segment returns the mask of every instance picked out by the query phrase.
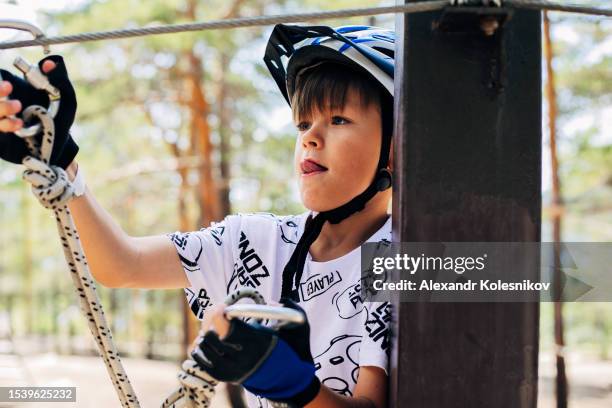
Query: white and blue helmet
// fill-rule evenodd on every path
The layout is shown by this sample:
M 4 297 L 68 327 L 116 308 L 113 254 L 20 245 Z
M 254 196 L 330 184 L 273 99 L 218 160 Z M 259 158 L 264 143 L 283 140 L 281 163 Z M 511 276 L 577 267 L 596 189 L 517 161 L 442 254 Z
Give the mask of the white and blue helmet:
M 395 32 L 390 30 L 377 27 L 358 25 L 342 26 L 334 29 L 326 26 L 304 26 L 277 24 L 272 32 L 267 45 L 264 60 L 285 99 L 290 104 L 297 76 L 301 70 L 325 61 L 331 61 L 350 66 L 367 72 L 377 81 L 393 96 L 394 92 L 393 78 L 394 74 Z

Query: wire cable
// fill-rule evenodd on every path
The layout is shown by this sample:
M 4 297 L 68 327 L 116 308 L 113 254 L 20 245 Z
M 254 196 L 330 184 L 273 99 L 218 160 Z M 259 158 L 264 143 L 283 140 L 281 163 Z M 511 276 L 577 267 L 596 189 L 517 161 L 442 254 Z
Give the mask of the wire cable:
M 237 18 L 194 23 L 168 25 L 84 33 L 53 37 L 40 36 L 35 39 L 0 43 L 0 49 L 10 49 L 37 46 L 47 47 L 51 45 L 96 41 L 110 39 L 119 39 L 163 34 L 210 30 L 229 29 L 271 25 L 281 23 L 294 23 L 304 21 L 398 13 L 414 13 L 441 10 L 453 2 L 446 0 L 437 0 L 435 1 L 424 1 L 395 6 L 345 9 L 331 11 Z M 608 9 L 570 4 L 564 4 L 543 0 L 504 0 L 503 4 L 518 8 L 567 12 L 603 16 L 612 16 L 612 9 Z
M 595 15 L 598 16 L 612 16 L 612 9 L 598 8 L 600 7 L 585 6 L 574 4 L 563 4 L 546 0 L 504 0 L 504 5 L 509 5 L 517 8 L 521 8 L 539 10 L 557 11 L 574 13 Z
M 302 21 L 386 14 L 399 13 L 413 13 L 440 10 L 449 4 L 448 0 L 437 0 L 417 2 L 398 6 L 391 6 L 347 9 L 319 12 L 237 18 L 194 23 L 169 25 L 85 33 L 54 37 L 41 37 L 30 40 L 0 43 L 0 49 L 9 49 L 36 46 L 44 46 L 70 43 L 95 41 L 109 39 L 118 39 L 163 34 L 220 29 L 229 29 L 245 27 L 264 26 L 282 23 L 293 23 Z

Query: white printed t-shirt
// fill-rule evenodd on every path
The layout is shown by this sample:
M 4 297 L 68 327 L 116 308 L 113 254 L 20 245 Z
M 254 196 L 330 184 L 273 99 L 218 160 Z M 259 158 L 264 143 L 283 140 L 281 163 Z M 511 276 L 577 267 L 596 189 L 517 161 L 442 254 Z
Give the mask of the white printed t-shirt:
M 205 312 L 213 304 L 222 303 L 228 293 L 242 287 L 256 288 L 268 302 L 278 302 L 281 294 L 283 269 L 291 256 L 303 231 L 309 212 L 298 215 L 281 216 L 265 213 L 230 215 L 220 222 L 196 232 L 168 234 L 175 245 L 191 287 L 184 289 L 193 314 L 201 321 Z M 306 312 L 310 326 L 310 346 L 316 369 L 316 374 L 323 384 L 341 395 L 351 396 L 359 374 L 359 366 L 377 366 L 387 371 L 389 344 L 390 305 L 386 302 L 363 302 L 361 296 L 360 246 L 347 254 L 328 262 L 314 262 L 308 253 L 299 288 L 299 304 Z M 390 216 L 384 225 L 366 241 L 370 242 L 391 241 L 391 221 Z M 259 407 L 263 401 L 247 392 L 249 407 Z

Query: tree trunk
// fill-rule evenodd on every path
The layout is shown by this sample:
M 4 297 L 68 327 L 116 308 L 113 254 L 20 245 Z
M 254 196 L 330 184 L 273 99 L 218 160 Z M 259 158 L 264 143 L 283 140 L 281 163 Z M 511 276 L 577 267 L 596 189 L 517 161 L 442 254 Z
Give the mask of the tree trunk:
M 549 140 L 551 160 L 552 192 L 552 213 L 554 252 L 553 263 L 554 277 L 554 295 L 557 299 L 561 293 L 560 261 L 561 223 L 563 201 L 561 195 L 556 144 L 556 124 L 557 110 L 555 85 L 552 64 L 553 54 L 550 31 L 550 23 L 547 12 L 545 10 L 543 22 L 544 42 L 544 49 L 546 61 L 547 78 L 546 87 L 546 96 L 548 103 L 549 133 Z M 557 374 L 556 379 L 556 392 L 557 408 L 566 408 L 568 403 L 568 387 L 566 375 L 564 353 L 564 334 L 562 308 L 563 303 L 557 300 L 554 304 L 554 330 Z
M 198 155 L 201 160 L 198 170 L 198 187 L 196 195 L 199 211 L 196 229 L 209 226 L 211 222 L 217 220 L 221 217 L 219 196 L 213 175 L 212 146 L 210 138 L 210 129 L 207 118 L 210 109 L 202 86 L 203 78 L 203 65 L 201 60 L 192 49 L 185 53 L 185 57 L 189 64 L 189 68 L 184 79 L 189 97 L 187 104 L 190 115 L 190 146 L 192 153 Z M 185 351 L 189 348 L 192 340 L 196 337 L 201 324 L 195 318 L 185 301 L 183 299 L 184 327 L 184 336 L 183 343 Z M 190 0 L 187 6 L 186 17 L 192 21 L 196 20 L 196 8 L 197 4 L 194 0 Z
M 187 200 L 189 196 L 190 188 L 188 180 L 189 167 L 179 166 L 177 169 L 181 178 L 181 183 L 179 188 L 178 201 L 179 231 L 191 231 L 193 227 L 189 219 Z M 198 329 L 198 324 L 186 300 L 182 290 L 178 292 L 178 299 L 183 317 L 182 321 L 183 327 L 182 350 L 186 352 L 190 346 L 191 341 L 196 337 Z M 169 145 L 178 161 L 182 154 L 176 142 Z
M 200 210 L 198 223 L 200 227 L 208 227 L 212 221 L 217 221 L 221 218 L 220 202 L 217 187 L 213 175 L 212 144 L 210 138 L 210 127 L 207 120 L 207 116 L 209 112 L 209 106 L 205 97 L 202 85 L 203 67 L 201 59 L 190 49 L 187 56 L 190 67 L 187 79 L 191 97 L 189 103 L 191 118 L 190 128 L 192 145 L 202 161 L 199 167 L 198 188 L 196 196 Z
M 231 212 L 231 204 L 229 198 L 230 187 L 229 144 L 230 132 L 228 132 L 230 124 L 230 108 L 227 102 L 228 97 L 226 73 L 226 68 L 230 62 L 229 56 L 225 53 L 221 53 L 220 70 L 220 75 L 218 79 L 219 88 L 217 96 L 217 101 L 219 124 L 218 128 L 219 132 L 220 168 L 221 182 L 219 188 L 219 193 L 221 208 L 221 215 L 224 216 Z

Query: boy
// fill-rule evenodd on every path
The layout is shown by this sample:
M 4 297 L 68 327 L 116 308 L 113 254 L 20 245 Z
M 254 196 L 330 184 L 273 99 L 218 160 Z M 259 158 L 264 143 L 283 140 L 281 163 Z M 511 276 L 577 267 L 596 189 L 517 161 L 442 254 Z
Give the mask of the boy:
M 298 135 L 294 160 L 302 202 L 311 211 L 297 216 L 278 217 L 271 214 L 230 215 L 222 222 L 197 232 L 133 238 L 120 229 L 86 189 L 69 204 L 94 276 L 105 286 L 141 288 L 184 288 L 193 311 L 209 331 L 193 355 L 203 370 L 220 379 L 241 382 L 248 391 L 249 407 L 265 404 L 264 398 L 285 406 L 332 407 L 381 407 L 386 404 L 389 304 L 364 302 L 361 297 L 360 245 L 367 241 L 391 240 L 391 226 L 387 210 L 391 194 L 391 177 L 389 161 L 392 126 L 393 59 L 394 33 L 364 26 L 333 29 L 321 26 L 306 27 L 277 25 L 272 33 L 264 59 L 291 108 Z M 305 312 L 310 326 L 281 329 L 278 334 L 234 320 L 224 319 L 222 301 L 227 294 L 243 286 L 257 289 L 269 303 L 277 301 Z M 54 151 L 56 164 L 66 168 L 70 179 L 82 184 L 68 130 L 75 112 L 59 112 L 55 120 L 65 128 Z M 67 77 L 61 58 L 40 63 L 54 85 L 69 93 Z M 0 157 L 20 163 L 24 150 L 14 135 L 0 134 Z M 6 116 L 19 112 L 20 106 L 0 101 L 0 132 L 14 132 L 22 125 Z M 0 97 L 12 92 L 3 82 Z M 61 75 L 65 82 L 52 77 Z

